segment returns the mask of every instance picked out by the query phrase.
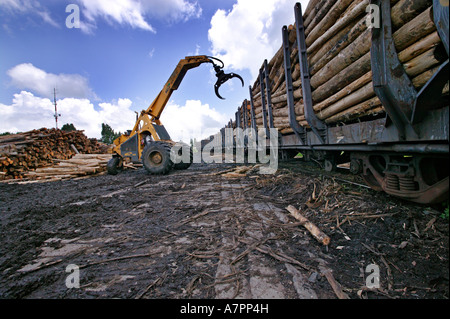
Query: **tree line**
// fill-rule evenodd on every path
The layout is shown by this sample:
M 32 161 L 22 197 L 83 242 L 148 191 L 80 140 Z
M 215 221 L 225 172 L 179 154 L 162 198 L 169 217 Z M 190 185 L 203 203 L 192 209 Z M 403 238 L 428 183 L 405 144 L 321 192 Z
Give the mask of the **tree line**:
M 102 123 L 101 137 L 100 141 L 106 144 L 112 144 L 115 139 L 121 135 L 121 133 L 119 132 L 114 131 L 111 126 L 105 123 Z M 71 123 L 67 123 L 62 126 L 61 130 L 66 131 L 72 131 L 76 130 L 75 126 Z

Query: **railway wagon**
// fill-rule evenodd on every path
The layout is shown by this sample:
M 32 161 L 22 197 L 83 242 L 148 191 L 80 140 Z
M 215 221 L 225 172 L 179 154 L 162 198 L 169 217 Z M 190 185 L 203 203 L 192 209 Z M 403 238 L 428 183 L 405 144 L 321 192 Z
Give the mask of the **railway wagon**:
M 271 129 L 276 129 L 280 158 L 292 157 L 301 152 L 306 160 L 320 161 L 325 169 L 330 171 L 342 163 L 349 163 L 350 172 L 360 175 L 371 188 L 414 202 L 430 204 L 448 200 L 449 180 L 448 160 L 449 154 L 449 79 L 448 75 L 449 49 L 449 9 L 447 0 L 311 0 L 304 12 L 299 2 L 293 7 L 293 24 L 283 26 L 281 31 L 282 45 L 271 59 L 263 61 L 258 77 L 249 88 L 249 95 L 238 108 L 235 118 L 217 133 L 224 148 L 226 143 L 225 128 L 253 129 L 264 134 L 260 138 L 268 139 Z M 226 144 L 237 146 L 236 142 Z

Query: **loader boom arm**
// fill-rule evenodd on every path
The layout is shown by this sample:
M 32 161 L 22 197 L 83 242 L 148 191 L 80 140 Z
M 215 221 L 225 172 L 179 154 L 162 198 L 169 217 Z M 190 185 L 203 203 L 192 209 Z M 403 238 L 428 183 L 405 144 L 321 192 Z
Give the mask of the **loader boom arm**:
M 188 56 L 183 59 L 181 59 L 170 77 L 158 95 L 151 104 L 146 111 L 142 111 L 151 116 L 154 120 L 159 120 L 162 113 L 174 90 L 177 90 L 187 71 L 193 68 L 197 67 L 203 63 L 213 63 L 209 57 L 203 55 L 201 56 Z

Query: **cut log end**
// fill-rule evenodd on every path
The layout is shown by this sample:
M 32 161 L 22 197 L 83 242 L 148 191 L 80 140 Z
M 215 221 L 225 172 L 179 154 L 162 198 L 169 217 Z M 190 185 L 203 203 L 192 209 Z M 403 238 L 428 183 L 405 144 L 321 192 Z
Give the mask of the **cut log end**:
M 330 239 L 326 234 L 304 216 L 295 207 L 291 205 L 285 208 L 290 212 L 292 216 L 302 223 L 302 224 L 312 235 L 315 239 L 324 245 L 328 246 L 329 245 L 331 240 Z

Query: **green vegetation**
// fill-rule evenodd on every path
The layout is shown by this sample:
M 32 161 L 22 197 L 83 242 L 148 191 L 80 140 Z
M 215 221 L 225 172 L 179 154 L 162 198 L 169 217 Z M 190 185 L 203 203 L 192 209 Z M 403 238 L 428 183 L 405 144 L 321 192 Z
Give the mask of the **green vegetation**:
M 76 131 L 76 130 L 75 126 L 71 123 L 69 123 L 71 124 L 67 123 L 63 125 L 61 129 L 63 131 L 68 131 L 66 132 L 72 131 Z
M 119 132 L 115 132 L 108 124 L 102 123 L 102 127 L 101 136 L 102 136 L 101 141 L 102 142 L 109 145 L 112 144 L 114 143 L 112 142 L 122 134 Z
M 448 220 L 449 220 L 449 200 L 447 200 L 447 201 L 443 203 L 444 208 L 444 212 L 441 214 L 441 218 Z
M 193 152 L 193 153 L 197 153 L 199 150 L 198 151 L 196 146 L 198 146 L 196 145 L 200 146 L 200 143 L 195 139 L 197 138 L 192 139 L 191 137 L 190 142 L 190 146 Z

